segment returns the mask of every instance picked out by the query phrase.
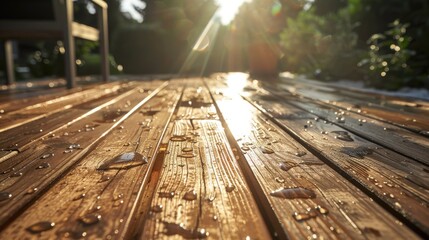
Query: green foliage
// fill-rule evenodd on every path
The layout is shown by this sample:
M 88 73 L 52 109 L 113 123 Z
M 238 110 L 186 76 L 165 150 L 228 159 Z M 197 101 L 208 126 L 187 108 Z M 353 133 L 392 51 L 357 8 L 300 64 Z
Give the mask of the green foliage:
M 303 73 L 312 73 L 317 77 L 324 79 L 340 78 L 349 77 L 356 69 L 356 65 L 358 57 L 358 52 L 354 51 L 357 40 L 357 36 L 353 31 L 353 26 L 350 20 L 348 9 L 343 8 L 335 12 L 326 13 L 322 16 L 315 14 L 314 8 L 306 11 L 301 11 L 295 19 L 291 18 L 287 19 L 287 25 L 280 35 L 280 44 L 285 53 L 284 66 L 286 70 Z
M 410 59 L 415 53 L 411 50 L 409 48 L 412 38 L 406 34 L 409 24 L 402 24 L 399 20 L 395 20 L 393 23 L 389 24 L 390 29 L 389 29 L 382 34 L 375 34 L 371 36 L 367 42 L 369 46 L 368 57 L 362 60 L 358 65 L 361 67 L 367 67 L 370 78 L 370 84 L 377 87 L 381 87 L 389 89 L 397 89 L 406 84 L 413 78 L 413 72 L 408 63 Z

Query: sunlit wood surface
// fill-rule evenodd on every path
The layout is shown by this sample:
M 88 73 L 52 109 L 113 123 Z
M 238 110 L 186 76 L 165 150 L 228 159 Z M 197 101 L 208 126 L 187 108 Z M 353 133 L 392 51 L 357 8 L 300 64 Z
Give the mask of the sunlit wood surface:
M 135 77 L 105 84 L 91 85 L 72 90 L 53 88 L 18 91 L 1 90 L 0 99 L 0 239 L 48 239 L 77 238 L 100 239 L 375 239 L 429 239 L 429 102 L 371 94 L 302 79 L 287 78 L 271 79 L 249 79 L 245 74 L 227 73 L 204 78 L 173 78 L 168 80 L 146 77 Z

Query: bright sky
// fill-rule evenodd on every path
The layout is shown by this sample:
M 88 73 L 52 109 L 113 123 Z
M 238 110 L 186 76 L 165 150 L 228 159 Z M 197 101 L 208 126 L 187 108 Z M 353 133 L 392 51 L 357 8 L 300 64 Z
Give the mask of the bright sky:
M 146 7 L 146 3 L 144 1 L 138 0 L 122 0 L 121 5 L 121 11 L 124 12 L 128 12 L 132 18 L 139 22 L 143 22 L 143 18 L 142 14 L 135 10 L 134 6 L 143 9 Z
M 217 12 L 218 15 L 222 24 L 226 25 L 230 23 L 234 18 L 238 11 L 240 6 L 245 2 L 249 2 L 252 0 L 216 0 L 217 4 L 219 8 Z

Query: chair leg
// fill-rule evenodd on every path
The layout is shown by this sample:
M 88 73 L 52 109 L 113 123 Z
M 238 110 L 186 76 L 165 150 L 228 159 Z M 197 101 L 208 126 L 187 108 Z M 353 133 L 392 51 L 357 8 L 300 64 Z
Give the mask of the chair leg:
M 73 88 L 76 84 L 76 78 L 75 55 L 75 45 L 74 38 L 72 34 L 73 8 L 72 1 L 69 0 L 65 1 L 65 8 L 66 16 L 63 16 L 66 18 L 63 27 L 64 31 L 64 35 L 65 59 L 65 73 L 67 84 L 67 88 L 69 89 Z
M 6 85 L 11 85 L 15 83 L 14 61 L 13 56 L 13 45 L 11 40 L 6 40 L 4 44 L 5 53 L 6 67 L 7 76 L 6 81 Z
M 108 46 L 109 46 L 108 42 L 107 13 L 107 8 L 100 8 L 101 13 L 100 11 L 98 14 L 98 25 L 100 37 L 99 36 L 100 44 L 100 52 L 101 62 L 100 60 L 101 66 L 101 73 L 103 82 L 107 82 L 109 79 L 110 70 L 109 67 L 109 51 Z

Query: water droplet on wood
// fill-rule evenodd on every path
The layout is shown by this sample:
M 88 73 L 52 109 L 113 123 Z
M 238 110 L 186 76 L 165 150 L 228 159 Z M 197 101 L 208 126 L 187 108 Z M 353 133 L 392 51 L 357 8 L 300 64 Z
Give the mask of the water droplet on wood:
M 135 152 L 129 152 L 116 156 L 116 157 L 105 162 L 99 167 L 96 169 L 100 170 L 121 169 L 128 169 L 148 163 L 147 158 L 139 153 Z
M 54 222 L 46 221 L 41 221 L 43 222 L 39 222 L 32 225 L 26 229 L 29 232 L 35 234 L 42 232 L 47 231 L 51 229 L 55 226 L 55 224 Z
M 84 216 L 81 216 L 78 221 L 85 225 L 90 226 L 88 225 L 93 225 L 99 223 L 101 219 L 101 215 L 97 214 L 88 214 Z
M 329 213 L 329 210 L 319 205 L 314 208 L 320 212 L 318 213 L 325 215 Z
M 299 151 L 295 153 L 296 156 L 301 157 L 306 155 L 307 153 L 304 151 Z
M 179 142 L 186 141 L 186 137 L 182 136 L 172 136 L 171 138 L 170 136 L 170 141 Z
M 49 163 L 45 162 L 43 163 L 41 163 L 38 167 L 37 165 L 36 169 L 42 169 L 49 168 L 51 165 Z
M 236 187 L 232 184 L 228 184 L 225 188 L 227 192 L 232 192 L 235 188 Z
M 189 190 L 191 191 L 186 192 L 183 197 L 183 199 L 188 201 L 192 201 L 197 199 L 197 193 L 193 190 Z
M 160 204 L 158 204 L 154 206 L 151 208 L 152 213 L 153 212 L 158 213 L 163 211 L 163 206 Z
M 165 222 L 163 222 L 165 229 L 164 234 L 168 236 L 179 235 L 184 238 L 187 239 L 204 239 L 208 237 L 209 233 L 204 229 L 195 229 L 197 230 L 185 229 L 184 224 L 180 224 Z
M 12 174 L 11 173 L 10 177 L 20 177 L 24 174 L 21 172 L 16 172 Z
M 8 192 L 0 192 L 0 202 L 7 200 L 10 200 L 8 199 L 12 198 L 12 194 Z
M 344 141 L 350 142 L 354 141 L 352 137 L 350 136 L 348 132 L 344 131 L 333 131 L 331 132 L 335 134 L 334 138 L 335 137 L 337 139 Z
M 85 198 L 86 194 L 84 193 L 81 194 L 73 198 L 72 200 L 75 201 Z
M 279 164 L 280 169 L 284 170 L 282 171 L 287 171 L 296 166 L 298 166 L 295 163 L 291 162 L 283 162 Z
M 185 152 L 187 153 L 182 153 L 177 155 L 178 157 L 187 158 L 192 158 L 196 156 L 195 154 L 190 152 Z
M 182 152 L 192 152 L 193 150 L 193 148 L 191 147 L 183 147 L 182 150 Z
M 278 177 L 277 178 L 276 176 L 275 181 L 279 183 L 284 183 L 285 181 L 285 179 Z
M 160 192 L 158 193 L 160 198 L 170 198 L 170 199 L 174 197 L 175 196 L 175 192 L 173 191 L 169 192 Z
M 274 153 L 274 150 L 268 147 L 262 147 L 262 149 L 261 149 L 263 153 L 267 154 L 271 154 Z
M 41 159 L 46 159 L 54 156 L 54 153 L 48 153 L 43 155 L 42 154 Z
M 346 154 L 352 157 L 360 159 L 364 159 L 364 157 L 373 153 L 373 149 L 366 147 L 360 146 L 355 148 L 351 147 L 343 147 L 341 148 L 341 152 Z
M 288 199 L 299 199 L 297 198 L 306 199 L 315 198 L 316 196 L 316 194 L 312 190 L 301 187 L 296 187 L 292 188 L 281 188 L 274 191 L 270 193 L 271 196 Z
M 26 194 L 32 194 L 38 191 L 38 188 L 34 187 L 35 188 L 31 188 L 26 191 Z
M 74 149 L 81 149 L 81 148 L 80 144 L 72 144 L 68 146 L 67 149 L 71 150 Z

